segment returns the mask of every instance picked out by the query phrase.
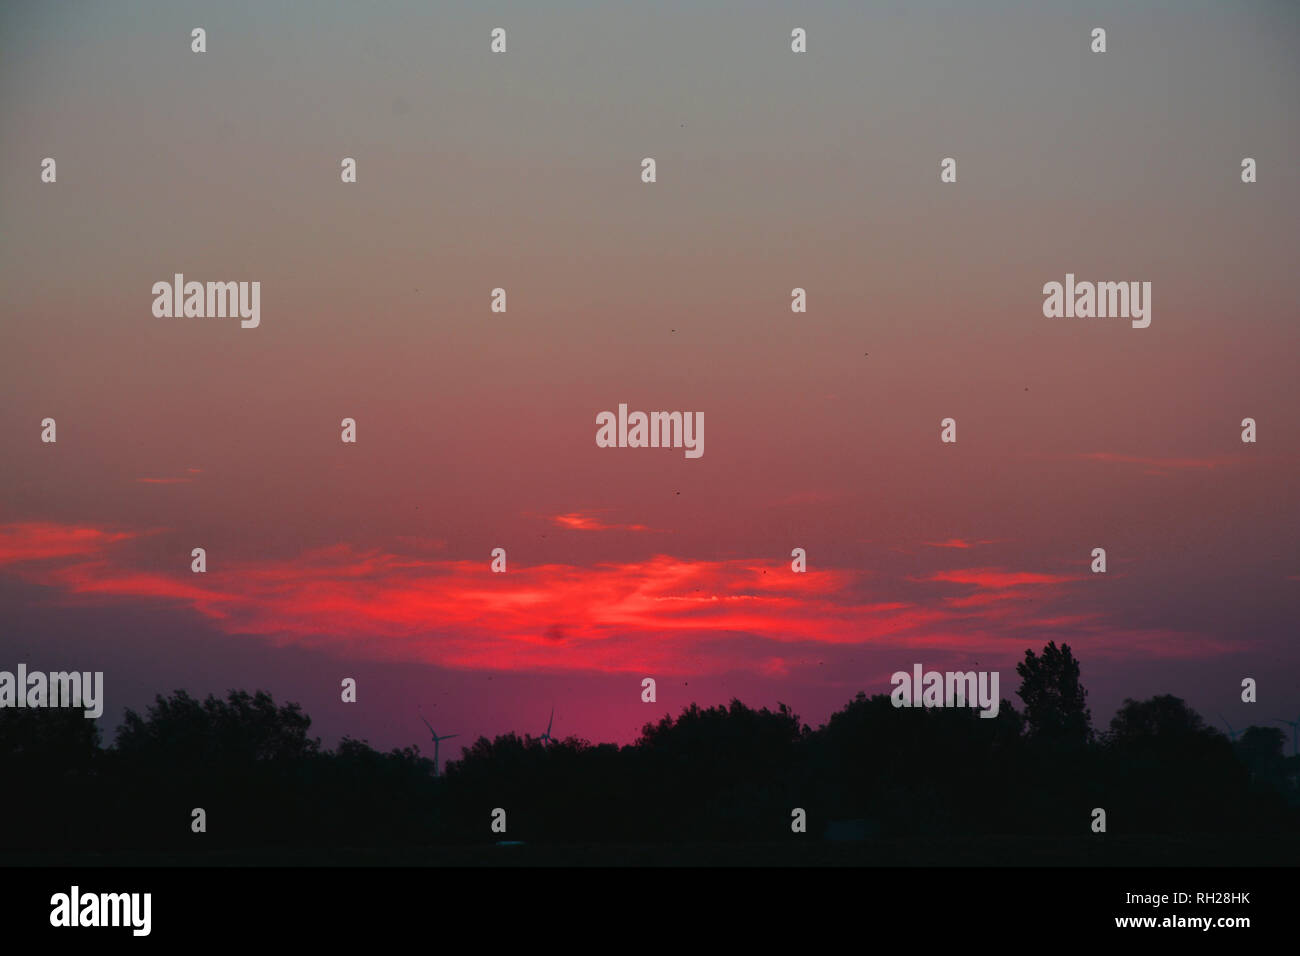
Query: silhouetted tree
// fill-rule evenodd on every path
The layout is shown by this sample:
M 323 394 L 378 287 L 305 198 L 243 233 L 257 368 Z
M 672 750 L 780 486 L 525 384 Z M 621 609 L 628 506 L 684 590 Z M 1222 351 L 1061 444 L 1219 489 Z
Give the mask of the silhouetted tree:
M 1068 645 L 1057 648 L 1054 642 L 1050 642 L 1037 657 L 1031 649 L 1025 651 L 1025 660 L 1015 668 L 1022 679 L 1018 694 L 1025 706 L 1024 714 L 1030 741 L 1060 749 L 1081 749 L 1092 737 L 1091 716 L 1086 704 L 1087 691 L 1080 682 L 1080 668 Z
M 182 690 L 168 698 L 158 695 L 144 718 L 128 708 L 118 733 L 116 749 L 123 758 L 142 756 L 182 765 L 237 762 L 280 761 L 299 759 L 317 752 L 320 742 L 306 737 L 312 720 L 294 702 L 278 708 L 267 692 L 230 691 L 225 701 L 210 695 L 201 703 Z
M 647 723 L 633 749 L 635 791 L 642 796 L 647 825 L 659 840 L 719 840 L 759 832 L 766 826 L 773 837 L 784 837 L 789 828 L 777 825 L 789 818 L 790 778 L 797 756 L 797 746 L 809 731 L 787 705 L 779 704 L 776 712 L 765 708 L 753 710 L 734 698 L 727 707 L 700 708 L 696 703 L 686 707 L 676 719 L 666 716 L 656 723 Z
M 1210 831 L 1240 829 L 1246 821 L 1239 818 L 1247 805 L 1248 771 L 1236 757 L 1227 738 L 1209 725 L 1181 699 L 1169 694 L 1138 701 L 1127 699 L 1112 720 L 1104 742 L 1108 753 L 1109 778 L 1112 782 L 1111 819 L 1128 832 Z
M 16 761 L 27 761 L 31 766 L 46 765 L 61 771 L 87 770 L 99 754 L 100 732 L 96 721 L 85 717 L 81 710 L 58 708 L 7 708 L 0 708 L 0 761 L 6 766 L 14 766 Z
M 266 692 L 231 691 L 225 701 L 209 695 L 202 703 L 180 690 L 168 699 L 159 695 L 144 717 L 127 710 L 110 763 L 123 786 L 118 792 L 118 815 L 135 820 L 136 832 L 146 839 L 168 845 L 195 845 L 189 819 L 192 808 L 204 808 L 210 825 L 203 845 L 218 846 L 245 842 L 276 845 L 297 842 L 311 816 L 310 795 L 305 784 L 306 762 L 319 752 L 319 741 L 306 736 L 311 722 L 296 703 L 278 707 Z
M 1280 728 L 1251 725 L 1241 734 L 1234 746 L 1235 751 L 1250 773 L 1252 786 L 1258 790 L 1272 790 L 1281 794 L 1286 790 L 1284 749 L 1285 735 Z
M 0 846 L 36 848 L 82 845 L 92 837 L 98 825 L 92 813 L 101 756 L 98 725 L 78 708 L 0 708 L 0 822 Z
M 384 752 L 373 749 L 367 742 L 344 737 L 333 752 L 314 753 L 306 764 L 305 790 L 311 803 L 299 808 L 307 820 L 301 832 L 305 842 L 337 841 L 353 846 L 406 846 L 439 840 L 444 822 L 437 802 L 439 780 L 433 775 L 433 760 L 423 757 L 415 746 Z
M 858 695 L 814 733 L 784 704 L 755 710 L 734 699 L 726 706 L 690 706 L 647 724 L 632 746 L 598 745 L 574 737 L 550 743 L 514 734 L 478 739 L 438 777 L 416 746 L 384 753 L 349 737 L 328 751 L 309 735 L 311 720 L 296 704 L 278 706 L 267 693 L 235 691 L 199 701 L 182 691 L 156 699 L 143 716 L 128 710 L 113 748 L 100 750 L 98 726 L 75 710 L 0 709 L 0 834 L 0 848 L 180 848 L 197 851 L 258 847 L 384 847 L 497 841 L 489 826 L 493 807 L 508 811 L 507 841 L 606 844 L 816 841 L 832 820 L 864 820 L 854 831 L 891 836 L 1058 833 L 1078 835 L 1091 807 L 1106 807 L 1111 832 L 1283 831 L 1300 828 L 1294 772 L 1278 728 L 1249 727 L 1235 746 L 1175 696 L 1125 701 L 1106 733 L 1094 738 L 1078 669 L 1069 647 L 1051 644 L 1019 666 L 1026 716 L 1002 700 L 997 718 L 982 718 L 974 707 L 895 708 L 889 694 Z M 189 812 L 199 806 L 208 812 L 208 833 L 191 833 Z M 790 810 L 807 810 L 808 835 L 792 835 Z
M 1022 720 L 1008 701 L 1001 701 L 997 718 L 982 718 L 971 708 L 895 708 L 888 693 L 868 697 L 860 692 L 852 703 L 834 713 L 812 742 L 820 817 L 823 823 L 832 819 L 865 819 L 870 827 L 886 834 L 1002 830 L 1015 826 L 1025 802 L 1012 799 L 1006 785 L 1013 778 Z

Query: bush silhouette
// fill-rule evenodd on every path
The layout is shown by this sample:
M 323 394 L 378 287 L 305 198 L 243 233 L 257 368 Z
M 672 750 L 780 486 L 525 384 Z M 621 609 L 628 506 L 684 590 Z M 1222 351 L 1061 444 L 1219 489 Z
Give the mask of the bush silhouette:
M 893 837 L 1086 834 L 1091 807 L 1104 806 L 1115 833 L 1300 832 L 1293 764 L 1278 728 L 1248 727 L 1234 746 L 1176 696 L 1125 701 L 1104 734 L 1093 733 L 1079 666 L 1068 647 L 1051 644 L 1019 665 L 1024 714 L 1003 700 L 997 718 L 982 718 L 974 708 L 895 708 L 887 694 L 859 694 L 814 731 L 786 706 L 753 709 L 738 701 L 706 708 L 695 704 L 646 724 L 632 745 L 594 744 L 574 737 L 548 744 L 529 736 L 480 737 L 436 777 L 432 762 L 414 746 L 383 753 L 348 737 L 330 751 L 309 735 L 312 720 L 295 704 L 278 705 L 264 692 L 233 691 L 199 701 L 183 691 L 156 698 L 143 715 L 128 710 L 111 748 L 102 748 L 96 724 L 73 710 L 4 708 L 0 719 L 0 815 L 3 849 L 229 850 L 243 848 L 389 848 L 498 841 L 489 826 L 492 808 L 507 809 L 507 840 L 535 843 L 681 843 L 810 841 L 830 832 Z M 807 811 L 808 834 L 791 833 L 791 809 Z M 207 811 L 208 832 L 191 833 L 191 809 Z

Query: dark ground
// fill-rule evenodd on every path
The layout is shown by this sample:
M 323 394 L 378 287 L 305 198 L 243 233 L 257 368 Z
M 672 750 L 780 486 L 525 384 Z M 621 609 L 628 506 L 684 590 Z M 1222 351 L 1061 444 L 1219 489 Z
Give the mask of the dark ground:
M 1101 866 L 1105 867 L 1294 866 L 1300 863 L 1300 835 L 1208 835 L 1172 836 L 1089 835 L 1076 838 L 1022 836 L 832 842 L 817 841 L 755 844 L 574 845 L 492 845 L 374 849 L 261 849 L 202 852 L 0 852 L 0 867 L 135 866 L 310 866 L 459 866 L 881 866 L 888 867 L 983 866 Z

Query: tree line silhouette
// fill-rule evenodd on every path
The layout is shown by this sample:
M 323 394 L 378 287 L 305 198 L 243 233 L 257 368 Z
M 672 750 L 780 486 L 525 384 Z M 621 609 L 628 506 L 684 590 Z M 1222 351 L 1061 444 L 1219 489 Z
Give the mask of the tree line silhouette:
M 755 710 L 734 699 L 728 706 L 690 707 L 645 726 L 634 745 L 595 744 L 573 737 L 547 744 L 527 735 L 480 737 L 439 775 L 416 746 L 379 752 L 363 741 L 345 738 L 331 751 L 309 736 L 311 720 L 296 704 L 277 705 L 265 692 L 231 691 L 225 699 L 159 695 L 143 716 L 128 709 L 113 746 L 102 747 L 98 726 L 75 709 L 0 709 L 0 848 L 29 850 L 379 847 L 487 843 L 504 838 L 488 829 L 494 807 L 508 813 L 507 839 L 543 843 L 651 843 L 806 840 L 846 833 L 861 837 L 1087 834 L 1093 807 L 1106 809 L 1108 833 L 1300 833 L 1299 758 L 1285 756 L 1282 730 L 1252 725 L 1231 742 L 1174 695 L 1126 701 L 1105 731 L 1095 732 L 1072 650 L 1051 644 L 1019 664 L 1021 711 L 1004 699 L 996 718 L 981 718 L 973 708 L 895 708 L 888 694 L 858 695 L 817 730 L 810 729 L 785 705 Z M 792 809 L 806 810 L 807 835 L 791 832 Z M 207 812 L 207 833 L 191 833 L 191 810 Z

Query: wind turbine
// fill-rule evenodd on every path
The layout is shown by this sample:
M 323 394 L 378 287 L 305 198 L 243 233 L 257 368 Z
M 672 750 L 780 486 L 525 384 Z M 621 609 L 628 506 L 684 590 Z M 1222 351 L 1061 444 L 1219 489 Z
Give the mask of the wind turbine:
M 550 731 L 553 724 L 554 708 L 552 708 L 550 720 L 546 731 L 537 738 L 545 744 L 550 743 L 554 743 L 554 739 L 551 735 Z
M 1297 756 L 1298 748 L 1297 744 L 1300 733 L 1300 719 L 1293 721 L 1281 719 L 1275 719 L 1275 721 L 1289 725 L 1293 731 L 1293 756 Z
M 445 735 L 438 735 L 426 719 L 421 715 L 422 721 L 426 724 L 432 736 L 433 741 L 435 745 L 434 764 L 434 776 L 439 777 L 439 745 L 442 740 L 454 738 L 457 734 Z
M 1220 719 L 1224 723 L 1228 730 L 1228 735 L 1231 741 L 1235 743 L 1240 732 L 1235 731 L 1221 713 L 1219 713 Z

